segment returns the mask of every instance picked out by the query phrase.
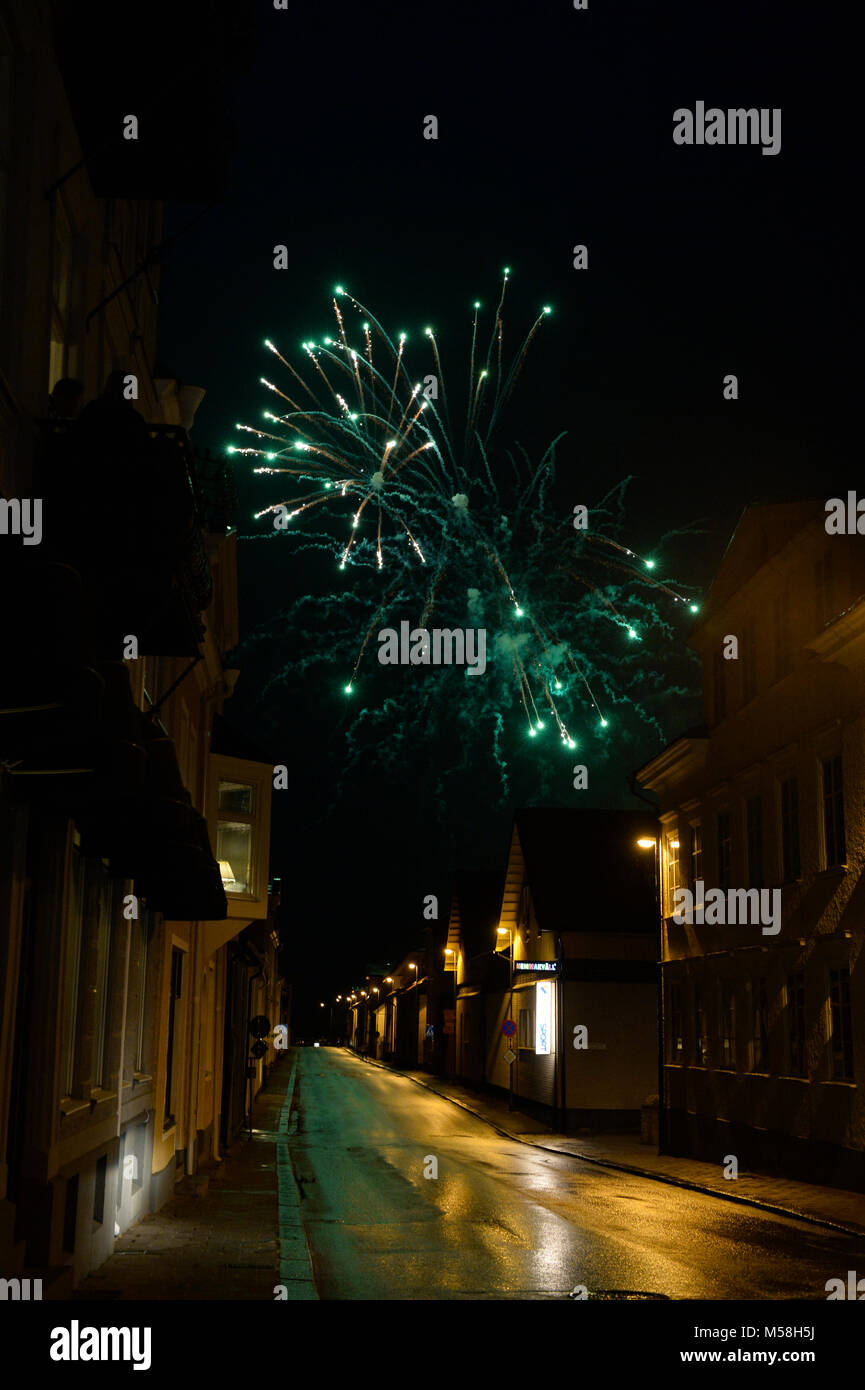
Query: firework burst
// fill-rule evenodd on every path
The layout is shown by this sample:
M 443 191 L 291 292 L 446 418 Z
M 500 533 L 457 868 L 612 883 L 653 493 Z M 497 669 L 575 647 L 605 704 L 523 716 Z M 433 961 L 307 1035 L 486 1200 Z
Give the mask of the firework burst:
M 663 679 L 630 651 L 651 636 L 672 644 L 671 613 L 697 607 L 681 589 L 655 575 L 656 559 L 640 556 L 620 540 L 626 480 L 590 509 L 580 504 L 569 514 L 552 502 L 558 435 L 534 467 L 521 447 L 501 448 L 496 433 L 530 346 L 552 310 L 543 306 L 511 358 L 505 354 L 503 310 L 511 272 L 505 270 L 490 330 L 482 331 L 481 304 L 475 302 L 459 430 L 434 329 L 426 326 L 421 336 L 427 364 L 417 367 L 404 331 L 392 338 L 371 312 L 340 285 L 334 291 L 335 336 L 302 343 L 307 365 L 302 375 L 269 338 L 264 344 L 280 363 L 279 383 L 260 378 L 279 404 L 264 413 L 264 426 L 237 425 L 256 442 L 229 451 L 259 459 L 255 473 L 290 479 L 289 493 L 255 514 L 271 520 L 271 535 L 299 533 L 305 546 L 324 551 L 351 582 L 352 606 L 334 595 L 306 599 L 332 634 L 338 612 L 342 630 L 331 638 L 328 661 L 354 637 L 354 651 L 341 682 L 345 695 L 354 696 L 378 667 L 370 650 L 376 630 L 411 615 L 424 630 L 434 616 L 451 624 L 467 618 L 490 633 L 492 675 L 473 680 L 445 667 L 412 683 L 428 720 L 437 683 L 456 693 L 461 716 L 489 722 L 497 764 L 504 773 L 503 741 L 510 712 L 518 710 L 530 739 L 553 727 L 566 748 L 575 749 L 588 721 L 592 731 L 608 729 L 612 707 L 628 699 L 644 720 L 659 727 L 646 692 L 665 688 Z M 375 726 L 394 711 L 392 699 L 358 713 Z M 366 612 L 366 621 L 346 627 L 349 607 Z M 334 536 L 334 518 L 344 515 L 343 541 Z

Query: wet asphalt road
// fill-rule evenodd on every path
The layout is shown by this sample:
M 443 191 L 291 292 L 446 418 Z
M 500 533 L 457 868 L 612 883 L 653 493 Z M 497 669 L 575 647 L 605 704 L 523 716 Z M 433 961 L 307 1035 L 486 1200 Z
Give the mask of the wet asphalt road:
M 657 1182 L 611 1171 L 504 1139 L 481 1120 L 397 1074 L 367 1064 L 339 1049 L 298 1049 L 299 1127 L 291 1142 L 292 1161 L 304 1195 L 302 1207 L 320 1297 L 325 1300 L 562 1299 L 584 1284 L 592 1297 L 604 1291 L 626 1291 L 677 1299 L 826 1300 L 825 1281 L 865 1266 L 865 1241 Z M 429 1157 L 437 1159 L 438 1177 L 425 1178 Z

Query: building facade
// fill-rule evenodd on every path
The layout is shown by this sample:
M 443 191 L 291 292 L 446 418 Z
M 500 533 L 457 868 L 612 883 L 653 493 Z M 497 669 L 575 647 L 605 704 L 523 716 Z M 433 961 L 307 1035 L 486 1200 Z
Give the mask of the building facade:
M 722 1163 L 731 1154 L 744 1166 L 846 1187 L 865 1188 L 865 969 L 863 965 L 865 836 L 865 559 L 860 536 L 827 533 L 825 503 L 821 501 L 749 508 L 740 519 L 691 639 L 702 661 L 706 724 L 673 742 L 637 775 L 660 798 L 665 925 L 663 950 L 666 1131 L 669 1150 Z
M 457 959 L 457 1055 L 461 1079 L 509 1093 L 515 1105 L 563 1130 L 639 1128 L 641 1107 L 657 1090 L 657 956 L 659 925 L 654 899 L 652 866 L 636 842 L 657 832 L 656 820 L 643 812 L 592 810 L 540 809 L 517 812 L 497 914 L 491 919 L 487 876 L 457 887 L 463 892 L 450 919 Z
M 241 1061 L 228 1046 L 225 1022 L 232 1000 L 231 945 L 241 933 L 257 955 L 258 984 L 245 990 L 241 1017 L 281 1000 L 276 942 L 267 915 L 271 767 L 211 750 L 211 729 L 237 679 L 228 654 L 238 641 L 236 535 L 203 504 L 202 481 L 188 433 L 202 393 L 156 367 L 158 268 L 151 254 L 160 236 L 162 206 L 151 198 L 123 196 L 123 164 L 103 163 L 99 190 L 86 161 L 53 38 L 53 5 L 13 3 L 0 6 L 0 577 L 6 620 L 0 703 L 0 1274 L 42 1277 L 45 1297 L 60 1296 L 110 1255 L 115 1237 L 173 1193 L 175 1182 L 217 1159 L 232 1127 L 223 1123 L 234 1073 L 258 1087 L 274 1047 L 252 1063 L 244 1036 Z

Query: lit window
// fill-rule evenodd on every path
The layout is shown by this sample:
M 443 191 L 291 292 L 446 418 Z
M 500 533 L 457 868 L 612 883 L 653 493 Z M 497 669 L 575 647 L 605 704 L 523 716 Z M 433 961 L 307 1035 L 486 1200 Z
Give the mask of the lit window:
M 250 890 L 252 851 L 252 828 L 250 823 L 219 820 L 217 843 L 217 856 L 224 888 L 227 893 L 247 894 Z
M 272 768 L 262 763 L 220 755 L 211 755 L 210 763 L 212 771 L 208 795 L 210 825 L 223 888 L 229 900 L 229 916 L 249 914 L 254 917 L 266 916 L 269 831 Z
M 671 915 L 675 909 L 675 894 L 680 884 L 679 871 L 679 862 L 680 848 L 678 836 L 678 832 L 674 831 L 666 837 L 667 884 L 669 911 Z
M 696 885 L 703 877 L 703 861 L 702 828 L 701 822 L 691 826 L 690 833 L 690 886 L 692 893 L 696 893 Z

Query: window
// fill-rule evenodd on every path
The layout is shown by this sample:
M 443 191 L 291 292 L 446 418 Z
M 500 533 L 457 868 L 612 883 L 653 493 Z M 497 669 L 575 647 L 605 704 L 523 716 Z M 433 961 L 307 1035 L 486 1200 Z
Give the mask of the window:
M 715 723 L 720 723 L 726 716 L 726 662 L 721 652 L 716 651 L 714 655 L 713 668 L 713 707 Z
M 789 626 L 789 611 L 787 594 L 785 590 L 773 600 L 773 636 L 775 679 L 780 679 L 790 669 L 791 661 Z
M 79 832 L 73 832 L 69 866 L 69 899 L 68 930 L 61 1005 L 61 1082 L 63 1098 L 90 1099 L 93 1091 L 101 1089 L 105 1078 L 107 1023 L 110 1001 L 109 964 L 114 887 L 101 860 L 81 856 Z
M 699 1066 L 707 1066 L 709 1057 L 708 1038 L 708 1025 L 705 1004 L 705 995 L 703 986 L 698 984 L 695 988 L 695 1054 L 695 1064 Z
M 81 964 L 81 944 L 83 925 L 85 863 L 78 844 L 79 836 L 75 831 L 70 861 L 68 928 L 64 968 L 61 1027 L 62 1045 L 62 1092 L 66 1097 L 73 1096 L 75 1084 L 75 1057 L 78 1016 L 77 1006 Z
M 207 797 L 208 818 L 223 886 L 227 896 L 229 916 L 248 915 L 263 919 L 267 912 L 269 826 L 273 769 L 262 763 L 220 755 L 209 755 L 208 762 Z
M 844 818 L 842 760 L 840 755 L 823 761 L 822 766 L 824 843 L 826 868 L 846 864 L 846 848 Z
M 730 885 L 731 859 L 731 820 L 729 811 L 718 812 L 717 822 L 718 887 L 726 890 Z
M 746 822 L 749 887 L 760 889 L 764 886 L 763 865 L 763 841 L 762 798 L 758 795 L 748 799 L 746 803 Z
M 743 634 L 741 655 L 742 699 L 743 704 L 748 704 L 757 694 L 757 652 L 756 629 L 755 624 L 751 621 L 745 626 Z
M 672 1063 L 682 1065 L 685 1059 L 684 1038 L 683 993 L 681 983 L 672 983 L 669 988 L 669 1015 L 670 1025 L 668 1049 L 668 1060 Z
M 109 1002 L 109 963 L 111 932 L 114 898 L 114 884 L 106 875 L 103 865 L 99 863 L 96 873 L 97 879 L 95 907 L 96 911 L 93 974 L 92 990 L 94 995 L 92 1085 L 98 1088 L 104 1086 L 106 1061 L 106 1026 Z
M 177 1003 L 181 997 L 182 983 L 183 951 L 176 947 L 172 947 L 170 981 L 167 1052 L 166 1053 L 166 1080 L 164 1117 L 165 1129 L 174 1123 L 174 1115 L 172 1107 L 174 1091 L 174 1054 L 175 1028 L 177 1020 Z
M 829 995 L 830 1009 L 830 1031 L 832 1078 L 836 1080 L 853 1081 L 853 1048 L 850 985 L 850 971 L 848 967 L 831 970 Z
M 703 874 L 702 824 L 698 823 L 690 827 L 690 886 L 692 893 L 696 893 L 696 884 L 698 880 L 702 880 Z
M 753 982 L 751 990 L 752 1022 L 751 1071 L 765 1073 L 769 1071 L 768 1018 L 768 1003 L 767 980 L 764 976 Z
M 153 1003 L 147 989 L 149 953 L 154 930 L 154 915 L 152 910 L 143 906 L 139 901 L 139 919 L 130 923 L 126 1026 L 126 1039 L 124 1053 L 124 1082 L 129 1084 L 136 1075 L 140 1078 L 151 1072 L 150 1036 L 150 1014 Z
M 534 1009 L 530 1006 L 524 1006 L 520 1008 L 518 1023 L 518 1044 L 520 1049 L 535 1051 L 535 1022 Z
M 220 780 L 218 798 L 219 821 L 217 840 L 217 856 L 226 893 L 247 894 L 251 892 L 252 865 L 252 824 L 254 805 L 254 789 L 252 785 Z M 231 819 L 223 817 L 226 812 L 231 813 Z
M 63 203 L 62 196 L 58 195 L 55 207 L 52 286 L 52 308 L 50 334 L 49 391 L 63 376 L 77 376 L 80 368 L 80 353 L 78 344 L 80 325 L 77 320 L 78 305 L 76 301 L 80 292 L 81 269 L 83 260 L 80 239 L 76 239 Z
M 679 886 L 679 863 L 680 845 L 677 832 L 675 831 L 666 836 L 667 889 L 668 901 L 668 911 L 671 915 L 674 910 L 674 897 L 675 891 Z
M 805 1066 L 805 997 L 804 974 L 800 972 L 788 976 L 786 987 L 787 1073 L 792 1076 L 802 1076 L 806 1075 Z
M 815 625 L 818 631 L 834 616 L 835 608 L 833 590 L 832 556 L 831 552 L 815 562 L 814 567 L 815 615 Z
M 791 777 L 784 780 L 781 785 L 782 874 L 785 882 L 797 880 L 801 874 L 799 827 L 799 810 L 798 777 Z
M 721 981 L 721 1066 L 726 1069 L 736 1070 L 736 1029 L 735 986 L 733 981 Z

